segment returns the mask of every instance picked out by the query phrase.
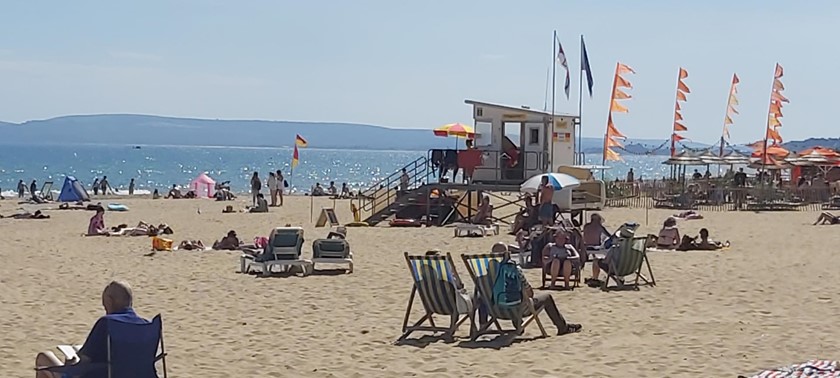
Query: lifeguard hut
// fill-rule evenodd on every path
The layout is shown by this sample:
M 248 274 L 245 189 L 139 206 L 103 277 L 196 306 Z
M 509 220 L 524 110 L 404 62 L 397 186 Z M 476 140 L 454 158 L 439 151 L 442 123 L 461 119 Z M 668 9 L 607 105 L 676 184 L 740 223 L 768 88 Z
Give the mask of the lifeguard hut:
M 479 184 L 520 184 L 526 179 L 538 174 L 555 171 L 559 166 L 570 166 L 575 164 L 575 128 L 579 121 L 579 116 L 538 111 L 525 106 L 518 107 L 468 100 L 464 102 L 472 106 L 474 123 L 476 133 L 474 147 L 482 152 L 482 159 L 472 176 L 472 182 Z

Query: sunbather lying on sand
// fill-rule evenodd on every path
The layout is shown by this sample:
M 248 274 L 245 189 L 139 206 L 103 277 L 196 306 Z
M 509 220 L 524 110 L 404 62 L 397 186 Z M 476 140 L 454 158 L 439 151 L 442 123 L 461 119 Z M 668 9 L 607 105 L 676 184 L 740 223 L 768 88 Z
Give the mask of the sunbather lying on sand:
M 715 241 L 709 238 L 709 232 L 706 228 L 702 228 L 699 232 L 699 236 L 694 238 L 688 236 L 684 236 L 677 250 L 683 251 L 698 250 L 717 250 L 729 246 L 729 242 L 727 241 L 723 243 Z
M 200 240 L 184 240 L 179 244 L 178 249 L 183 250 L 203 250 L 206 248 Z
M 169 226 L 165 224 L 161 224 L 157 226 L 151 225 L 142 221 L 140 221 L 136 227 L 131 228 L 123 224 L 112 228 L 111 232 L 108 233 L 109 236 L 156 236 L 164 234 L 172 234 L 173 232 Z
M 673 217 L 683 219 L 690 220 L 703 219 L 702 215 L 692 210 L 687 211 L 677 214 L 673 215 Z
M 819 216 L 817 220 L 814 224 L 814 225 L 818 225 L 829 224 L 834 225 L 840 223 L 840 217 L 835 216 L 832 214 L 828 212 L 824 212 L 819 215 Z
M 33 213 L 25 212 L 16 214 L 9 216 L 4 216 L 0 215 L 0 218 L 23 219 L 49 219 L 50 217 L 49 215 L 43 214 L 39 209 Z

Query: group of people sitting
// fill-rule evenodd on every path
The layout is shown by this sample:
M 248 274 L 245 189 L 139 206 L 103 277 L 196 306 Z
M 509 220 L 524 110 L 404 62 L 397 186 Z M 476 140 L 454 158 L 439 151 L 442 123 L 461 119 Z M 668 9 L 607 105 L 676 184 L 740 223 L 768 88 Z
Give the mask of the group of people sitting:
M 311 195 L 314 196 L 330 196 L 336 199 L 342 199 L 351 198 L 352 194 L 349 189 L 346 183 L 342 183 L 340 191 L 336 186 L 334 181 L 331 181 L 326 189 L 319 183 L 316 183 L 312 190 Z
M 197 198 L 195 191 L 191 190 L 187 191 L 184 195 L 181 191 L 177 186 L 173 184 L 172 188 L 170 189 L 168 193 L 164 198 L 167 199 L 192 199 Z
M 663 226 L 658 235 L 648 235 L 648 247 L 655 247 L 659 249 L 684 251 L 697 250 L 718 250 L 729 246 L 729 242 L 721 243 L 710 239 L 708 229 L 701 228 L 698 236 L 693 237 L 686 235 L 681 236 L 678 228 L 676 218 L 670 217 L 664 221 Z

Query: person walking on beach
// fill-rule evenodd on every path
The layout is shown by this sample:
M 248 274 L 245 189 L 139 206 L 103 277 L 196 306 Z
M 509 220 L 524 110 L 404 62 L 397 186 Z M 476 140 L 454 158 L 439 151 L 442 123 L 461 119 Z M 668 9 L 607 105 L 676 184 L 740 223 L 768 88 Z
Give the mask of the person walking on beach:
M 278 184 L 278 188 L 277 192 L 279 199 L 279 206 L 283 206 L 283 200 L 284 190 L 287 185 L 288 185 L 285 180 L 281 170 L 277 170 L 276 173 L 276 177 Z
M 18 187 L 17 185 L 18 194 L 18 198 L 24 198 L 25 196 L 26 186 L 23 180 L 19 180 Z
M 270 198 L 271 198 L 270 206 L 277 206 L 277 194 L 278 184 L 276 176 L 274 172 L 269 172 L 269 176 L 267 180 L 267 185 L 269 189 Z
M 255 171 L 252 176 L 250 181 L 252 198 L 252 202 L 253 206 L 257 206 L 258 196 L 260 192 L 262 184 L 258 172 Z
M 95 178 L 95 179 L 92 185 L 92 189 L 94 193 L 94 195 L 98 195 L 99 189 L 99 178 Z
M 133 178 L 131 178 L 128 189 L 128 192 L 130 196 L 134 194 L 135 184 L 135 179 Z
M 36 197 L 37 185 L 36 180 L 33 179 L 31 183 L 29 188 L 32 198 L 34 198 Z

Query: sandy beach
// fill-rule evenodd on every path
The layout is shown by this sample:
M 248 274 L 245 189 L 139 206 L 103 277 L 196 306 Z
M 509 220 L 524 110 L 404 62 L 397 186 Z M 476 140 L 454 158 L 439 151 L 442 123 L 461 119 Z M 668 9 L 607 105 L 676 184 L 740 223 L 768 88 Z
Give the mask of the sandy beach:
M 453 253 L 463 280 L 470 281 L 458 254 L 487 252 L 495 241 L 512 242 L 513 237 L 505 234 L 483 238 L 453 238 L 451 228 L 392 229 L 385 227 L 349 229 L 348 238 L 356 259 L 354 274 L 262 278 L 238 273 L 238 252 L 158 252 L 149 257 L 151 241 L 145 237 L 81 237 L 92 213 L 85 211 L 49 211 L 51 220 L 0 220 L 2 241 L 0 272 L 0 371 L 8 377 L 32 377 L 35 354 L 64 343 L 81 343 L 101 312 L 100 295 L 104 285 L 114 278 L 129 280 L 135 291 L 135 308 L 142 317 L 163 314 L 168 368 L 171 377 L 468 377 L 675 377 L 684 376 L 729 377 L 815 358 L 837 358 L 835 343 L 840 333 L 830 320 L 840 312 L 833 286 L 840 281 L 837 227 L 811 225 L 817 212 L 763 213 L 740 212 L 706 213 L 703 220 L 679 221 L 681 232 L 695 235 L 702 226 L 710 229 L 715 240 L 730 240 L 733 248 L 720 252 L 651 252 L 650 257 L 658 285 L 637 291 L 603 292 L 585 286 L 569 292 L 551 292 L 568 321 L 584 324 L 583 333 L 555 337 L 548 317 L 541 318 L 552 336 L 540 340 L 535 326 L 509 346 L 492 341 L 469 343 L 467 324 L 461 327 L 453 344 L 425 336 L 409 345 L 395 346 L 412 284 L 402 252 L 420 253 L 434 248 Z M 308 197 L 292 197 L 268 214 L 220 213 L 225 204 L 206 200 L 124 199 L 131 211 L 106 213 L 106 225 L 167 222 L 175 231 L 173 240 L 200 239 L 209 245 L 232 228 L 246 241 L 287 223 L 304 226 L 307 240 L 303 256 L 310 256 L 312 239 L 325 237 L 329 229 L 313 227 Z M 645 210 L 609 209 L 603 212 L 609 230 L 628 220 L 642 223 L 641 233 L 655 232 L 671 211 L 651 210 L 645 225 Z M 336 210 L 341 222 L 351 221 L 348 201 L 336 201 Z M 0 201 L 0 214 L 9 215 L 19 207 L 13 200 Z M 315 199 L 315 209 L 333 205 L 333 200 Z M 528 270 L 529 280 L 539 286 L 538 271 Z M 237 200 L 236 207 L 244 207 L 246 200 Z

